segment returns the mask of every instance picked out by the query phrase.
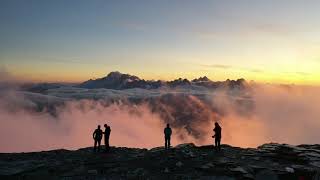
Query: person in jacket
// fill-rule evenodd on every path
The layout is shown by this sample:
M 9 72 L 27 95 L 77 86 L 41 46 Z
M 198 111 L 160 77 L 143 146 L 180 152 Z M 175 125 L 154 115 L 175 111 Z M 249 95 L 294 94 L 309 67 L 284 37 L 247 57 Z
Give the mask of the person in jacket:
M 98 153 L 100 150 L 101 142 L 103 134 L 103 132 L 100 127 L 100 125 L 98 125 L 98 128 L 93 132 L 94 146 L 94 151 L 95 153 L 98 147 Z
M 215 138 L 215 149 L 218 151 L 222 150 L 221 149 L 221 145 L 220 147 L 221 141 L 221 133 L 222 129 L 220 125 L 216 122 L 215 124 L 215 128 L 213 130 L 215 133 L 215 135 L 211 137 Z
M 106 124 L 104 124 L 105 129 L 104 133 L 104 137 L 105 147 L 106 148 L 105 150 L 107 153 L 110 149 L 109 141 L 111 130 L 110 126 L 109 126 Z
M 170 147 L 170 143 L 172 131 L 169 124 L 166 125 L 168 126 L 164 129 L 165 141 L 165 149 L 169 149 Z

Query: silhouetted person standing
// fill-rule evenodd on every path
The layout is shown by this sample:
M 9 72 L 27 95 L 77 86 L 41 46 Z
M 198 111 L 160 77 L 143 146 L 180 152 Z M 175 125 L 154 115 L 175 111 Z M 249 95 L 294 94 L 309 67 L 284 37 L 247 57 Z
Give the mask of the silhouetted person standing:
M 169 124 L 166 125 L 168 126 L 164 129 L 165 141 L 165 149 L 169 149 L 170 147 L 170 143 L 172 131 Z
M 103 132 L 100 128 L 100 125 L 98 125 L 98 128 L 94 131 L 93 135 L 94 143 L 94 152 L 96 152 L 96 149 L 98 143 L 98 152 L 100 151 L 100 147 L 103 134 Z
M 104 134 L 105 147 L 107 152 L 110 150 L 109 140 L 111 131 L 110 125 L 109 127 L 107 124 L 104 124 L 105 129 Z
M 218 123 L 216 121 L 215 126 L 216 127 L 212 130 L 215 132 L 215 135 L 211 137 L 215 138 L 215 146 L 216 150 L 219 150 L 220 152 L 221 148 L 220 144 L 221 142 L 221 133 L 222 129 Z

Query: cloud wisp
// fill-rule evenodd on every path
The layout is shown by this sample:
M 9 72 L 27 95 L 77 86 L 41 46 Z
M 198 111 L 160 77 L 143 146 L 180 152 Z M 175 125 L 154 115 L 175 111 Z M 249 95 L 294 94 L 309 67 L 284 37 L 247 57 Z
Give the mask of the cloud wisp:
M 222 69 L 227 70 L 232 69 L 244 71 L 258 73 L 262 73 L 265 72 L 261 69 L 257 68 L 241 67 L 234 66 L 230 65 L 222 64 L 215 64 L 209 65 L 211 64 L 207 65 L 209 64 L 205 65 L 203 64 L 199 66 L 209 68 L 219 69 Z

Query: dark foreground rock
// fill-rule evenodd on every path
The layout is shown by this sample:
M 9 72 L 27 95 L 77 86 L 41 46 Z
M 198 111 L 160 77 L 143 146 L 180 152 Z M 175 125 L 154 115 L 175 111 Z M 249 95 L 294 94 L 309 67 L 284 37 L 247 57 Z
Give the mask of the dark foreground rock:
M 192 144 L 182 144 L 166 152 L 162 147 L 154 148 L 149 150 L 145 149 L 113 147 L 109 153 L 93 153 L 91 148 L 80 149 L 75 151 L 63 150 L 57 150 L 40 152 L 0 154 L 0 179 L 110 179 L 188 179 L 221 180 L 240 180 L 244 179 L 271 180 L 283 179 L 296 180 L 320 180 L 320 145 L 306 145 L 294 146 L 281 144 L 265 144 L 255 149 L 251 148 L 246 149 L 224 145 L 221 152 L 215 152 L 212 146 L 203 146 L 197 147 Z

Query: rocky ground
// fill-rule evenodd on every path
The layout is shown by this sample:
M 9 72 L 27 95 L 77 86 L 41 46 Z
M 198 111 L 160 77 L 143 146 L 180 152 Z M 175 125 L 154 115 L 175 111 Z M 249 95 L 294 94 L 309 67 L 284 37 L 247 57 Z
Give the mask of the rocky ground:
M 320 145 L 306 145 L 294 146 L 282 144 L 266 144 L 254 149 L 250 148 L 247 149 L 222 145 L 222 152 L 215 152 L 212 146 L 202 146 L 198 147 L 191 144 L 181 144 L 168 151 L 164 150 L 163 147 L 154 148 L 149 150 L 133 148 L 113 147 L 109 153 L 93 153 L 91 148 L 80 149 L 75 151 L 63 150 L 58 150 L 27 153 L 4 153 L 0 154 L 0 179 L 105 179 L 201 179 L 224 180 L 239 180 L 246 179 L 269 180 L 283 179 L 296 180 L 316 180 L 320 179 Z

